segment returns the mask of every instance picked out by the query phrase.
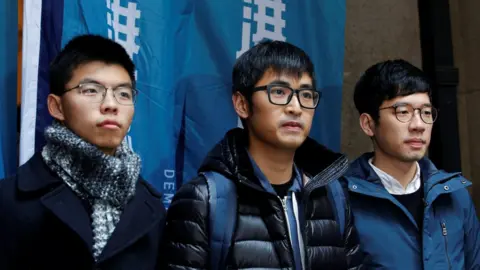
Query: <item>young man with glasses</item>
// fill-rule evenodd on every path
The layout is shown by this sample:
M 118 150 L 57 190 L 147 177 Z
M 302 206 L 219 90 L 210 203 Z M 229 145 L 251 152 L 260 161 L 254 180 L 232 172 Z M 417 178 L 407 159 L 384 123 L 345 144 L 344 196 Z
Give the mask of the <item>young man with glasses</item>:
M 374 152 L 365 154 L 352 163 L 350 169 L 342 180 L 349 190 L 349 195 L 362 248 L 371 260 L 370 268 L 375 269 L 480 269 L 480 228 L 475 209 L 467 189 L 471 184 L 459 173 L 448 173 L 438 169 L 425 155 L 430 142 L 432 127 L 437 117 L 438 113 L 431 103 L 431 86 L 421 70 L 402 60 L 394 60 L 379 63 L 368 68 L 355 87 L 354 100 L 356 107 L 360 114 L 360 127 L 373 143 Z
M 232 129 L 209 153 L 199 170 L 199 176 L 181 187 L 173 199 L 168 211 L 164 247 L 165 269 L 356 269 L 361 267 L 363 256 L 359 250 L 348 204 L 345 200 L 342 188 L 337 179 L 346 171 L 348 162 L 345 156 L 332 152 L 308 137 L 313 117 L 321 95 L 316 88 L 313 64 L 304 51 L 286 42 L 274 41 L 265 41 L 256 45 L 237 59 L 233 71 L 233 105 L 245 128 Z
M 50 65 L 50 93 L 48 97 L 48 109 L 54 121 L 45 131 L 46 146 L 19 169 L 15 176 L 0 181 L 0 269 L 154 269 L 157 264 L 165 216 L 165 211 L 160 195 L 140 177 L 141 158 L 131 150 L 124 139 L 132 121 L 136 96 L 134 72 L 134 64 L 122 46 L 111 40 L 98 36 L 86 35 L 77 37 L 70 41 Z

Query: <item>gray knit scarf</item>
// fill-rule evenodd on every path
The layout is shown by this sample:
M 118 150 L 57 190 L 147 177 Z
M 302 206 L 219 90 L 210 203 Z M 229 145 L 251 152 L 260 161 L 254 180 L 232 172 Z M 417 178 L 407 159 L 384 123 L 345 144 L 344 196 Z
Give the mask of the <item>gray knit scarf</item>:
M 42 152 L 42 156 L 47 166 L 59 176 L 79 197 L 88 201 L 92 207 L 93 253 L 94 259 L 98 258 L 117 225 L 124 208 L 135 192 L 135 186 L 139 177 L 141 161 L 138 155 L 132 151 L 124 141 L 116 151 L 115 156 L 109 156 L 100 151 L 96 146 L 85 141 L 66 127 L 55 121 L 46 129 L 45 136 L 47 143 Z

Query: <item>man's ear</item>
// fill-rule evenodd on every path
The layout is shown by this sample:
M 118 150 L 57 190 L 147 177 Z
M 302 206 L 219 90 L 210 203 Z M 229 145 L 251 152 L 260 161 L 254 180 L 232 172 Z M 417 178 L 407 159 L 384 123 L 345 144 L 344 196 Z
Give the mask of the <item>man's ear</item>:
M 371 116 L 372 115 L 370 115 L 366 113 L 362 113 L 359 118 L 359 122 L 360 126 L 363 131 L 367 136 L 372 137 L 375 135 L 375 122 Z
M 63 107 L 61 101 L 61 97 L 58 96 L 53 94 L 49 94 L 47 98 L 47 102 L 48 110 L 51 116 L 57 120 L 61 122 L 65 120 L 64 112 Z
M 245 119 L 249 117 L 250 115 L 249 105 L 247 100 L 244 95 L 237 91 L 232 96 L 232 100 L 234 108 L 237 114 L 240 118 Z

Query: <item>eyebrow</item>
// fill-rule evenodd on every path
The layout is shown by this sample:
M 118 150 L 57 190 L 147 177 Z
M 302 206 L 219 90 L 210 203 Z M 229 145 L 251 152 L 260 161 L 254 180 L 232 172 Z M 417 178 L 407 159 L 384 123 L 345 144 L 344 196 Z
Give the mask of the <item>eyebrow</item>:
M 87 78 L 83 79 L 80 81 L 80 84 L 91 83 L 101 84 L 101 83 L 95 80 Z
M 83 79 L 82 79 L 79 84 L 93 83 L 101 85 L 103 85 L 104 84 L 93 79 L 87 78 Z M 118 84 L 111 88 L 126 87 L 133 87 L 132 83 L 128 82 L 125 82 Z
M 400 103 L 396 103 L 393 105 L 391 106 L 402 106 L 409 105 L 414 106 L 410 103 L 404 102 L 398 102 Z M 422 107 L 432 107 L 432 104 L 430 103 L 425 103 L 420 106 Z
M 291 85 L 287 82 L 282 80 L 275 80 L 271 82 L 268 84 L 282 85 L 286 86 L 290 86 Z
M 272 84 L 286 86 L 290 87 L 290 83 L 287 82 L 282 80 L 275 80 L 273 81 L 268 84 Z M 301 84 L 299 88 L 300 89 L 307 88 L 311 88 L 314 87 L 310 84 Z
M 301 84 L 300 87 L 300 89 L 307 88 L 313 88 L 313 85 L 309 84 Z

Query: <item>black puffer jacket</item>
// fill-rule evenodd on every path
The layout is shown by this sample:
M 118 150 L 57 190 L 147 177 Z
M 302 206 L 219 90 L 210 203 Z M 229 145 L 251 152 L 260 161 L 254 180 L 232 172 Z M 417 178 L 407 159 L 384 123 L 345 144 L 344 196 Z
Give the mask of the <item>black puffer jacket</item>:
M 246 137 L 242 129 L 234 129 L 212 150 L 199 171 L 217 171 L 236 182 L 238 199 L 238 211 L 235 231 L 228 258 L 228 269 L 293 269 L 293 255 L 288 234 L 287 225 L 281 204 L 277 197 L 265 191 L 256 177 L 246 150 Z M 326 184 L 337 179 L 347 168 L 347 159 L 342 155 L 332 152 L 308 138 L 303 145 L 297 150 L 295 160 L 298 167 L 311 178 L 300 194 L 296 194 L 300 199 L 300 224 L 303 234 L 305 254 L 305 264 L 308 269 L 356 269 L 361 267 L 363 256 L 360 251 L 357 236 L 352 223 L 352 217 L 348 203 L 346 205 L 346 223 L 343 240 L 340 228 L 335 219 L 334 209 L 327 195 Z M 164 247 L 165 269 L 209 269 L 208 192 L 205 178 L 199 177 L 181 187 L 175 196 L 168 211 Z

